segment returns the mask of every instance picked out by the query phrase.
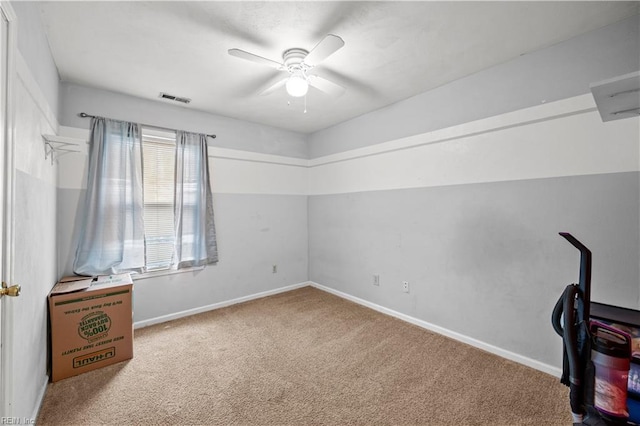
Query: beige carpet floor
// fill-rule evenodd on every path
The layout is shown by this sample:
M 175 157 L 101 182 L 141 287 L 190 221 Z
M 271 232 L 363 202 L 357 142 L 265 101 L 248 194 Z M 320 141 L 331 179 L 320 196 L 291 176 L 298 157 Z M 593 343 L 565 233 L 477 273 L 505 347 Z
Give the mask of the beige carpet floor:
M 556 378 L 414 326 L 310 287 L 305 288 L 137 330 L 134 341 L 134 359 L 48 385 L 37 425 L 144 424 L 183 425 L 513 425 L 570 425 L 567 391 Z

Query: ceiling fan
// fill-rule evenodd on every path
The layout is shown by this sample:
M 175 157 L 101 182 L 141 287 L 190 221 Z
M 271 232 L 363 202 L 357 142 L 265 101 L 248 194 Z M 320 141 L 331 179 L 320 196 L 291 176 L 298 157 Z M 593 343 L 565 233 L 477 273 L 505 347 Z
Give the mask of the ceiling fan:
M 310 86 L 330 95 L 337 96 L 344 92 L 345 88 L 320 76 L 309 73 L 314 67 L 344 46 L 342 38 L 332 34 L 328 34 L 310 51 L 300 48 L 290 48 L 283 53 L 281 62 L 274 61 L 236 48 L 227 50 L 230 55 L 272 67 L 278 70 L 287 71 L 290 75 L 263 90 L 258 94 L 263 95 L 271 93 L 284 85 L 288 94 L 294 97 L 301 97 L 306 95 Z

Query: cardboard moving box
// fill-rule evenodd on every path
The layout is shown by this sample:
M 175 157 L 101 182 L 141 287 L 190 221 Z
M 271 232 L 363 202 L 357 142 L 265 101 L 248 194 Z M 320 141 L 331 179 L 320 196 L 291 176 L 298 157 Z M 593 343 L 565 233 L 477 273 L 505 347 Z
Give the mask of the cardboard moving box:
M 100 276 L 94 279 L 70 282 L 63 279 L 53 288 L 49 296 L 49 309 L 51 333 L 51 381 L 53 382 L 132 358 L 133 354 L 133 327 L 132 298 L 133 284 L 129 273 L 106 276 Z

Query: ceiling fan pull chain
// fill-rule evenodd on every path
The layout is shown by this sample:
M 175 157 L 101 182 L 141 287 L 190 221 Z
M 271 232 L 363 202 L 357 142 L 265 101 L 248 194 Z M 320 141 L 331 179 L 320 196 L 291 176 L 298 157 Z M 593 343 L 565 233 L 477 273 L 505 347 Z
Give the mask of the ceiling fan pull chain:
M 304 100 L 304 109 L 303 113 L 307 114 L 307 96 L 305 93 Z

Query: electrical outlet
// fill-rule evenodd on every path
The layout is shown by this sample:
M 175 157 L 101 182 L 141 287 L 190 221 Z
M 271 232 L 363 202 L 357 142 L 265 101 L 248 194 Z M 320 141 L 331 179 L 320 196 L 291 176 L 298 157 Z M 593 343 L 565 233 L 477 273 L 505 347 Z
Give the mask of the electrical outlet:
M 379 286 L 380 284 L 380 275 L 376 274 L 374 274 L 373 277 L 373 285 L 375 286 Z
M 402 284 L 402 288 L 403 292 L 408 293 L 409 293 L 409 282 L 407 281 L 403 281 Z
M 272 265 L 272 273 L 277 273 L 277 265 L 273 264 L 275 265 Z

